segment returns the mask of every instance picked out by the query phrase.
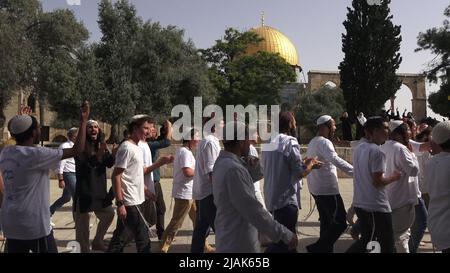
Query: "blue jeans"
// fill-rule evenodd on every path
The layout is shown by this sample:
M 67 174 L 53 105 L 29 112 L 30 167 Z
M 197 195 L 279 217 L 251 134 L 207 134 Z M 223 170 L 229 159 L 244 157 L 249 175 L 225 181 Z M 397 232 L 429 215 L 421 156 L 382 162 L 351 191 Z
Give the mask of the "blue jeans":
M 62 207 L 65 203 L 67 203 L 72 199 L 74 198 L 76 185 L 76 174 L 74 173 L 64 172 L 63 175 L 65 186 L 63 190 L 62 196 L 53 203 L 50 207 L 50 212 L 52 216 L 55 212 L 55 211 Z
M 419 247 L 420 242 L 422 239 L 424 235 L 425 231 L 427 227 L 427 223 L 428 213 L 425 204 L 424 200 L 422 198 L 418 198 L 418 203 L 415 207 L 415 219 L 412 227 L 411 228 L 411 234 L 408 244 L 409 242 L 409 249 L 410 253 L 416 253 Z

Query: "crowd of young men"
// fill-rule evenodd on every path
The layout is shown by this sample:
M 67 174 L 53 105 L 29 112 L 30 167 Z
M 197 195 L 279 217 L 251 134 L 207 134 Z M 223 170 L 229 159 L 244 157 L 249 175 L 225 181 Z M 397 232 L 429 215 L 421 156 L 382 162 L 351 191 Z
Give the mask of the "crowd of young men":
M 126 244 L 134 240 L 138 252 L 147 253 L 151 251 L 150 226 L 157 223 L 157 235 L 161 242 L 159 252 L 167 252 L 187 214 L 194 223 L 191 252 L 261 252 L 261 237 L 270 240 L 264 252 L 296 252 L 298 241 L 296 230 L 303 178 L 307 177 L 308 188 L 316 203 L 320 222 L 320 238 L 314 243 L 305 247 L 309 253 L 334 253 L 334 245 L 347 227 L 344 203 L 339 191 L 337 167 L 353 178 L 354 192 L 352 206 L 357 215 L 358 237 L 347 252 L 365 252 L 372 241 L 379 242 L 381 252 L 415 252 L 425 231 L 423 221 L 427 221 L 434 245 L 443 252 L 449 252 L 450 246 L 450 155 L 450 122 L 441 122 L 432 129 L 428 142 L 419 142 L 414 139 L 417 129 L 410 121 L 393 120 L 388 122 L 382 117 L 368 117 L 363 126 L 364 136 L 354 148 L 352 165 L 341 158 L 336 153 L 332 140 L 337 126 L 332 116 L 324 115 L 317 119 L 317 135 L 309 143 L 306 157 L 302 159 L 299 143 L 295 135 L 297 123 L 292 113 L 283 111 L 279 116 L 279 133 L 268 143 L 263 144 L 260 158 L 251 145 L 253 134 L 245 123 L 235 120 L 214 128 L 200 140 L 200 130 L 191 129 L 183 137 L 182 145 L 173 156 L 154 157 L 156 149 L 170 145 L 170 126 L 165 127 L 164 139 L 155 139 L 155 121 L 147 115 L 136 115 L 130 119 L 127 127 L 128 137 L 118 146 L 109 151 L 96 121 L 89 120 L 90 108 L 86 102 L 82 107 L 80 123 L 76 137 L 73 129 L 69 130 L 69 142 L 56 149 L 33 147 L 40 138 L 39 124 L 33 116 L 25 113 L 11 119 L 7 127 L 16 141 L 16 145 L 5 147 L 0 154 L 0 187 L 4 196 L 0 215 L 8 252 L 58 252 L 49 219 L 59 205 L 49 206 L 49 170 L 59 168 L 58 176 L 61 188 L 65 188 L 73 198 L 76 239 L 80 244 L 82 253 L 97 250 L 112 252 L 122 252 Z M 174 161 L 172 197 L 176 199 L 172 219 L 166 228 L 163 221 L 165 209 L 159 177 L 155 178 L 155 170 Z M 109 245 L 104 246 L 104 237 L 114 217 L 112 202 L 115 197 L 117 224 Z M 99 220 L 96 234 L 91 246 L 89 239 L 89 218 L 93 211 Z M 212 247 L 205 241 L 212 229 L 215 233 L 216 247 Z M 107 188 L 106 169 L 113 167 L 111 189 Z M 423 201 L 420 183 L 426 189 L 428 209 Z M 75 168 L 63 166 L 69 158 L 74 158 Z M 254 187 L 257 182 L 264 178 L 263 190 Z M 429 154 L 420 165 L 417 158 Z M 228 136 L 222 140 L 223 150 L 218 139 L 222 136 Z

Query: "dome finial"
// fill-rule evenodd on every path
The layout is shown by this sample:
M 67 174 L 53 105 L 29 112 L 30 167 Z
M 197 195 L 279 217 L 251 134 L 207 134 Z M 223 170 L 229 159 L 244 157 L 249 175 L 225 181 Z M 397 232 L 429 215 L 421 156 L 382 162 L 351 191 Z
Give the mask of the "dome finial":
M 262 11 L 261 14 L 261 25 L 263 28 L 265 24 L 264 23 L 265 18 L 264 15 L 264 11 Z

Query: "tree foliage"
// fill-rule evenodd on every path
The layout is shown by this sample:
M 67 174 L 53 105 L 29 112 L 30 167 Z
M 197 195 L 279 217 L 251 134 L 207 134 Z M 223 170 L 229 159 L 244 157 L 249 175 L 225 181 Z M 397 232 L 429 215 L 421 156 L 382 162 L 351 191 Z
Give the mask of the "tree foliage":
M 401 81 L 396 77 L 396 71 L 399 67 L 402 59 L 399 53 L 401 39 L 400 32 L 401 28 L 392 23 L 392 16 L 389 8 L 390 0 L 382 0 L 380 5 L 368 5 L 367 1 L 353 0 L 352 4 L 352 8 L 348 8 L 347 18 L 344 24 L 346 31 L 342 36 L 342 50 L 345 54 L 344 59 L 340 64 L 341 88 L 343 89 L 346 106 L 350 116 L 354 117 L 357 112 L 363 112 L 368 116 L 377 114 L 387 100 L 397 92 L 401 85 Z
M 210 48 L 205 50 L 201 50 L 202 56 L 210 66 L 210 77 L 211 81 L 218 90 L 218 103 L 220 106 L 241 104 L 245 105 L 250 104 L 273 104 L 279 103 L 280 95 L 279 93 L 282 87 L 286 82 L 295 81 L 296 76 L 293 68 L 281 57 L 277 54 L 263 52 L 259 52 L 254 55 L 246 55 L 245 52 L 249 45 L 258 43 L 263 40 L 255 32 L 246 32 L 242 33 L 232 28 L 227 28 L 223 39 L 217 40 L 215 45 Z
M 339 118 L 344 111 L 345 104 L 344 97 L 342 89 L 335 87 L 331 87 L 326 85 L 315 92 L 307 93 L 299 97 L 298 104 L 298 108 L 296 114 L 296 118 L 302 126 L 305 126 L 309 131 L 314 133 L 316 130 L 316 120 L 322 115 L 331 115 L 337 122 Z
M 434 112 L 446 117 L 450 118 L 450 79 L 450 24 L 447 18 L 445 19 L 442 27 L 438 28 L 436 27 L 429 29 L 423 33 L 419 33 L 418 42 L 419 48 L 415 51 L 430 50 L 436 57 L 429 65 L 429 69 L 426 73 L 429 80 L 436 83 L 440 78 L 441 82 L 440 90 L 437 92 L 430 95 L 428 99 L 430 107 Z M 444 14 L 448 19 L 450 16 L 450 5 L 444 10 Z

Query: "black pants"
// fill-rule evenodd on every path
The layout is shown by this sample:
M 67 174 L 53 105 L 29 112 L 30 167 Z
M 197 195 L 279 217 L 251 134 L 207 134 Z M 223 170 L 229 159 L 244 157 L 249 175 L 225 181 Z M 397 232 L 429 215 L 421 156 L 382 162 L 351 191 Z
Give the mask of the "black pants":
M 296 227 L 298 216 L 298 207 L 294 205 L 288 205 L 284 207 L 276 210 L 272 214 L 275 220 L 286 227 L 295 234 L 296 232 Z M 283 242 L 284 241 L 280 241 L 276 243 L 271 243 L 267 248 L 265 252 L 268 253 L 282 253 L 291 252 L 295 253 L 297 250 L 289 250 L 288 245 Z
M 147 227 L 138 210 L 138 206 L 125 206 L 127 213 L 126 220 L 117 219 L 117 225 L 110 243 L 107 252 L 114 253 L 118 253 L 123 252 L 123 249 L 128 241 L 129 241 L 130 235 L 135 239 L 136 247 L 138 253 L 150 253 L 150 248 L 151 248 L 148 228 Z
M 448 248 L 443 250 L 442 249 L 442 253 L 450 253 L 450 248 Z
M 156 231 L 159 239 L 161 239 L 165 229 L 164 219 L 165 217 L 166 207 L 160 182 L 159 181 L 155 181 L 155 186 L 156 200 L 155 204 L 156 208 Z
M 196 200 L 197 211 L 196 214 L 196 221 L 193 232 L 191 247 L 191 253 L 203 253 L 206 239 L 209 234 L 211 227 L 214 231 L 214 224 L 216 213 L 216 207 L 214 203 L 213 195 L 210 195 L 201 200 Z
M 367 244 L 371 241 L 377 241 L 380 245 L 381 249 L 381 253 L 394 253 L 396 252 L 394 243 L 394 239 L 392 225 L 392 217 L 391 213 L 375 212 L 369 212 L 360 208 L 355 207 L 355 211 L 360 221 L 361 233 L 361 238 L 350 246 L 350 248 L 346 251 L 349 253 L 362 253 L 367 252 Z
M 346 218 L 346 212 L 342 198 L 340 194 L 336 195 L 326 195 L 312 196 L 314 197 L 319 214 L 320 226 L 320 236 L 317 242 L 308 246 L 307 247 L 308 252 L 317 253 L 333 253 L 333 248 L 335 243 L 347 227 Z
M 30 253 L 30 251 L 34 253 L 58 253 L 56 243 L 53 234 L 53 229 L 49 235 L 38 239 L 32 240 L 27 240 L 7 239 L 6 244 L 6 251 L 4 252 L 11 253 Z

